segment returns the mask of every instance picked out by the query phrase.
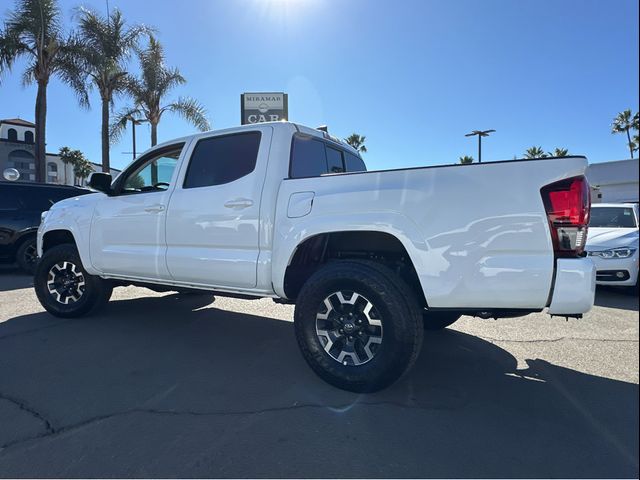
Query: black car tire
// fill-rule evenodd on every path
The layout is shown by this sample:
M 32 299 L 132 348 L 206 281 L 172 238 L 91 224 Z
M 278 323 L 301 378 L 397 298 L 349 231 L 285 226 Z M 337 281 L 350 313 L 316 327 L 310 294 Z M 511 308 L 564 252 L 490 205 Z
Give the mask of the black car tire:
M 332 262 L 321 268 L 308 279 L 297 297 L 294 319 L 295 334 L 303 356 L 315 373 L 327 382 L 341 389 L 356 392 L 374 392 L 389 386 L 410 369 L 419 354 L 423 337 L 423 326 L 419 302 L 412 289 L 391 270 L 374 262 L 345 260 Z M 353 318 L 359 317 L 363 336 L 357 337 L 361 332 L 352 330 L 356 320 L 349 320 L 349 331 L 354 332 L 349 338 L 346 333 L 347 323 L 339 323 L 347 307 L 352 309 Z M 321 337 L 318 322 L 325 322 L 336 335 L 339 330 L 335 325 L 343 325 L 342 337 L 329 345 L 329 336 Z M 356 302 L 352 305 L 341 301 L 334 309 L 338 291 L 343 299 Z M 350 348 L 356 355 L 339 359 Z M 320 320 L 319 317 L 325 315 L 336 320 Z M 370 339 L 376 339 L 375 353 L 374 346 Z M 363 358 L 368 357 L 365 362 L 358 364 Z M 326 307 L 326 300 L 333 308 Z M 340 347 L 340 355 L 335 358 Z M 363 317 L 365 309 L 369 312 Z
M 16 261 L 21 269 L 28 274 L 33 275 L 35 271 L 38 262 L 36 244 L 36 236 L 30 236 L 21 243 L 16 252 Z
M 455 323 L 461 316 L 461 314 L 456 312 L 442 311 L 431 311 L 427 310 L 422 313 L 423 318 L 424 330 L 433 331 L 441 330 Z
M 54 316 L 66 318 L 78 317 L 97 310 L 109 301 L 113 288 L 111 283 L 97 276 L 90 275 L 85 271 L 76 248 L 73 244 L 64 244 L 53 247 L 46 251 L 37 266 L 34 279 L 34 286 L 38 299 L 44 308 Z M 63 280 L 58 279 L 59 275 Z

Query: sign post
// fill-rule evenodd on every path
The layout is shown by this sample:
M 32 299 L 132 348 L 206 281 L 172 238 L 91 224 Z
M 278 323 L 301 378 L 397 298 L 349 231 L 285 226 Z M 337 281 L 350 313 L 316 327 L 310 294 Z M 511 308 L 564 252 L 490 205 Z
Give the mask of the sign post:
M 281 92 L 260 92 L 256 93 L 245 93 L 241 94 L 241 125 L 277 121 L 284 121 L 288 120 L 288 94 Z

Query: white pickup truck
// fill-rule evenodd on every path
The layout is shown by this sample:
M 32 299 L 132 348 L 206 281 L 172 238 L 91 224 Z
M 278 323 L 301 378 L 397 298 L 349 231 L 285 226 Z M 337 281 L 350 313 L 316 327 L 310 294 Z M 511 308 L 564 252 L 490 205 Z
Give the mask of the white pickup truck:
M 154 147 L 132 163 L 112 182 L 108 173 L 93 174 L 89 185 L 100 192 L 62 201 L 44 213 L 38 233 L 39 262 L 34 283 L 39 300 L 51 314 L 67 318 L 85 314 L 108 301 L 114 286 L 132 284 L 163 290 L 205 290 L 222 296 L 271 297 L 277 301 L 295 303 L 294 330 L 304 357 L 318 375 L 335 386 L 354 391 L 374 391 L 389 385 L 410 368 L 420 350 L 424 330 L 445 328 L 464 314 L 483 318 L 517 316 L 546 309 L 551 315 L 580 316 L 593 306 L 596 274 L 592 261 L 583 254 L 590 208 L 585 157 L 574 157 L 449 165 L 368 172 L 356 150 L 320 131 L 287 122 L 245 126 L 189 136 Z

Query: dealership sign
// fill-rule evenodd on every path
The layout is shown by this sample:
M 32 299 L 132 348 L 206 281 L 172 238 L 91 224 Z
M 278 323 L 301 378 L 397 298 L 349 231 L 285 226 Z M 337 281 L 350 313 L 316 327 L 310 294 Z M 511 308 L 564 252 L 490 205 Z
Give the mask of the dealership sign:
M 265 92 L 261 93 L 247 93 L 241 94 L 241 124 L 252 124 L 264 122 L 279 121 L 288 120 L 288 95 L 281 92 Z

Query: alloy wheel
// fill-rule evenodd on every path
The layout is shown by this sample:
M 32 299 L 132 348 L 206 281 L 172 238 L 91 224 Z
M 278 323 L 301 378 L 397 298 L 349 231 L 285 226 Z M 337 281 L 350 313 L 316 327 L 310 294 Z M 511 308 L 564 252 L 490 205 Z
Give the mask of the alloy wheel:
M 56 301 L 65 305 L 79 301 L 85 291 L 85 278 L 78 266 L 69 261 L 63 261 L 52 266 L 48 273 L 47 287 L 48 291 Z
M 326 353 L 336 361 L 344 365 L 359 366 L 372 360 L 376 354 L 383 340 L 383 331 L 382 320 L 375 306 L 361 294 L 351 291 L 338 291 L 327 296 L 319 307 L 316 317 L 316 334 Z

